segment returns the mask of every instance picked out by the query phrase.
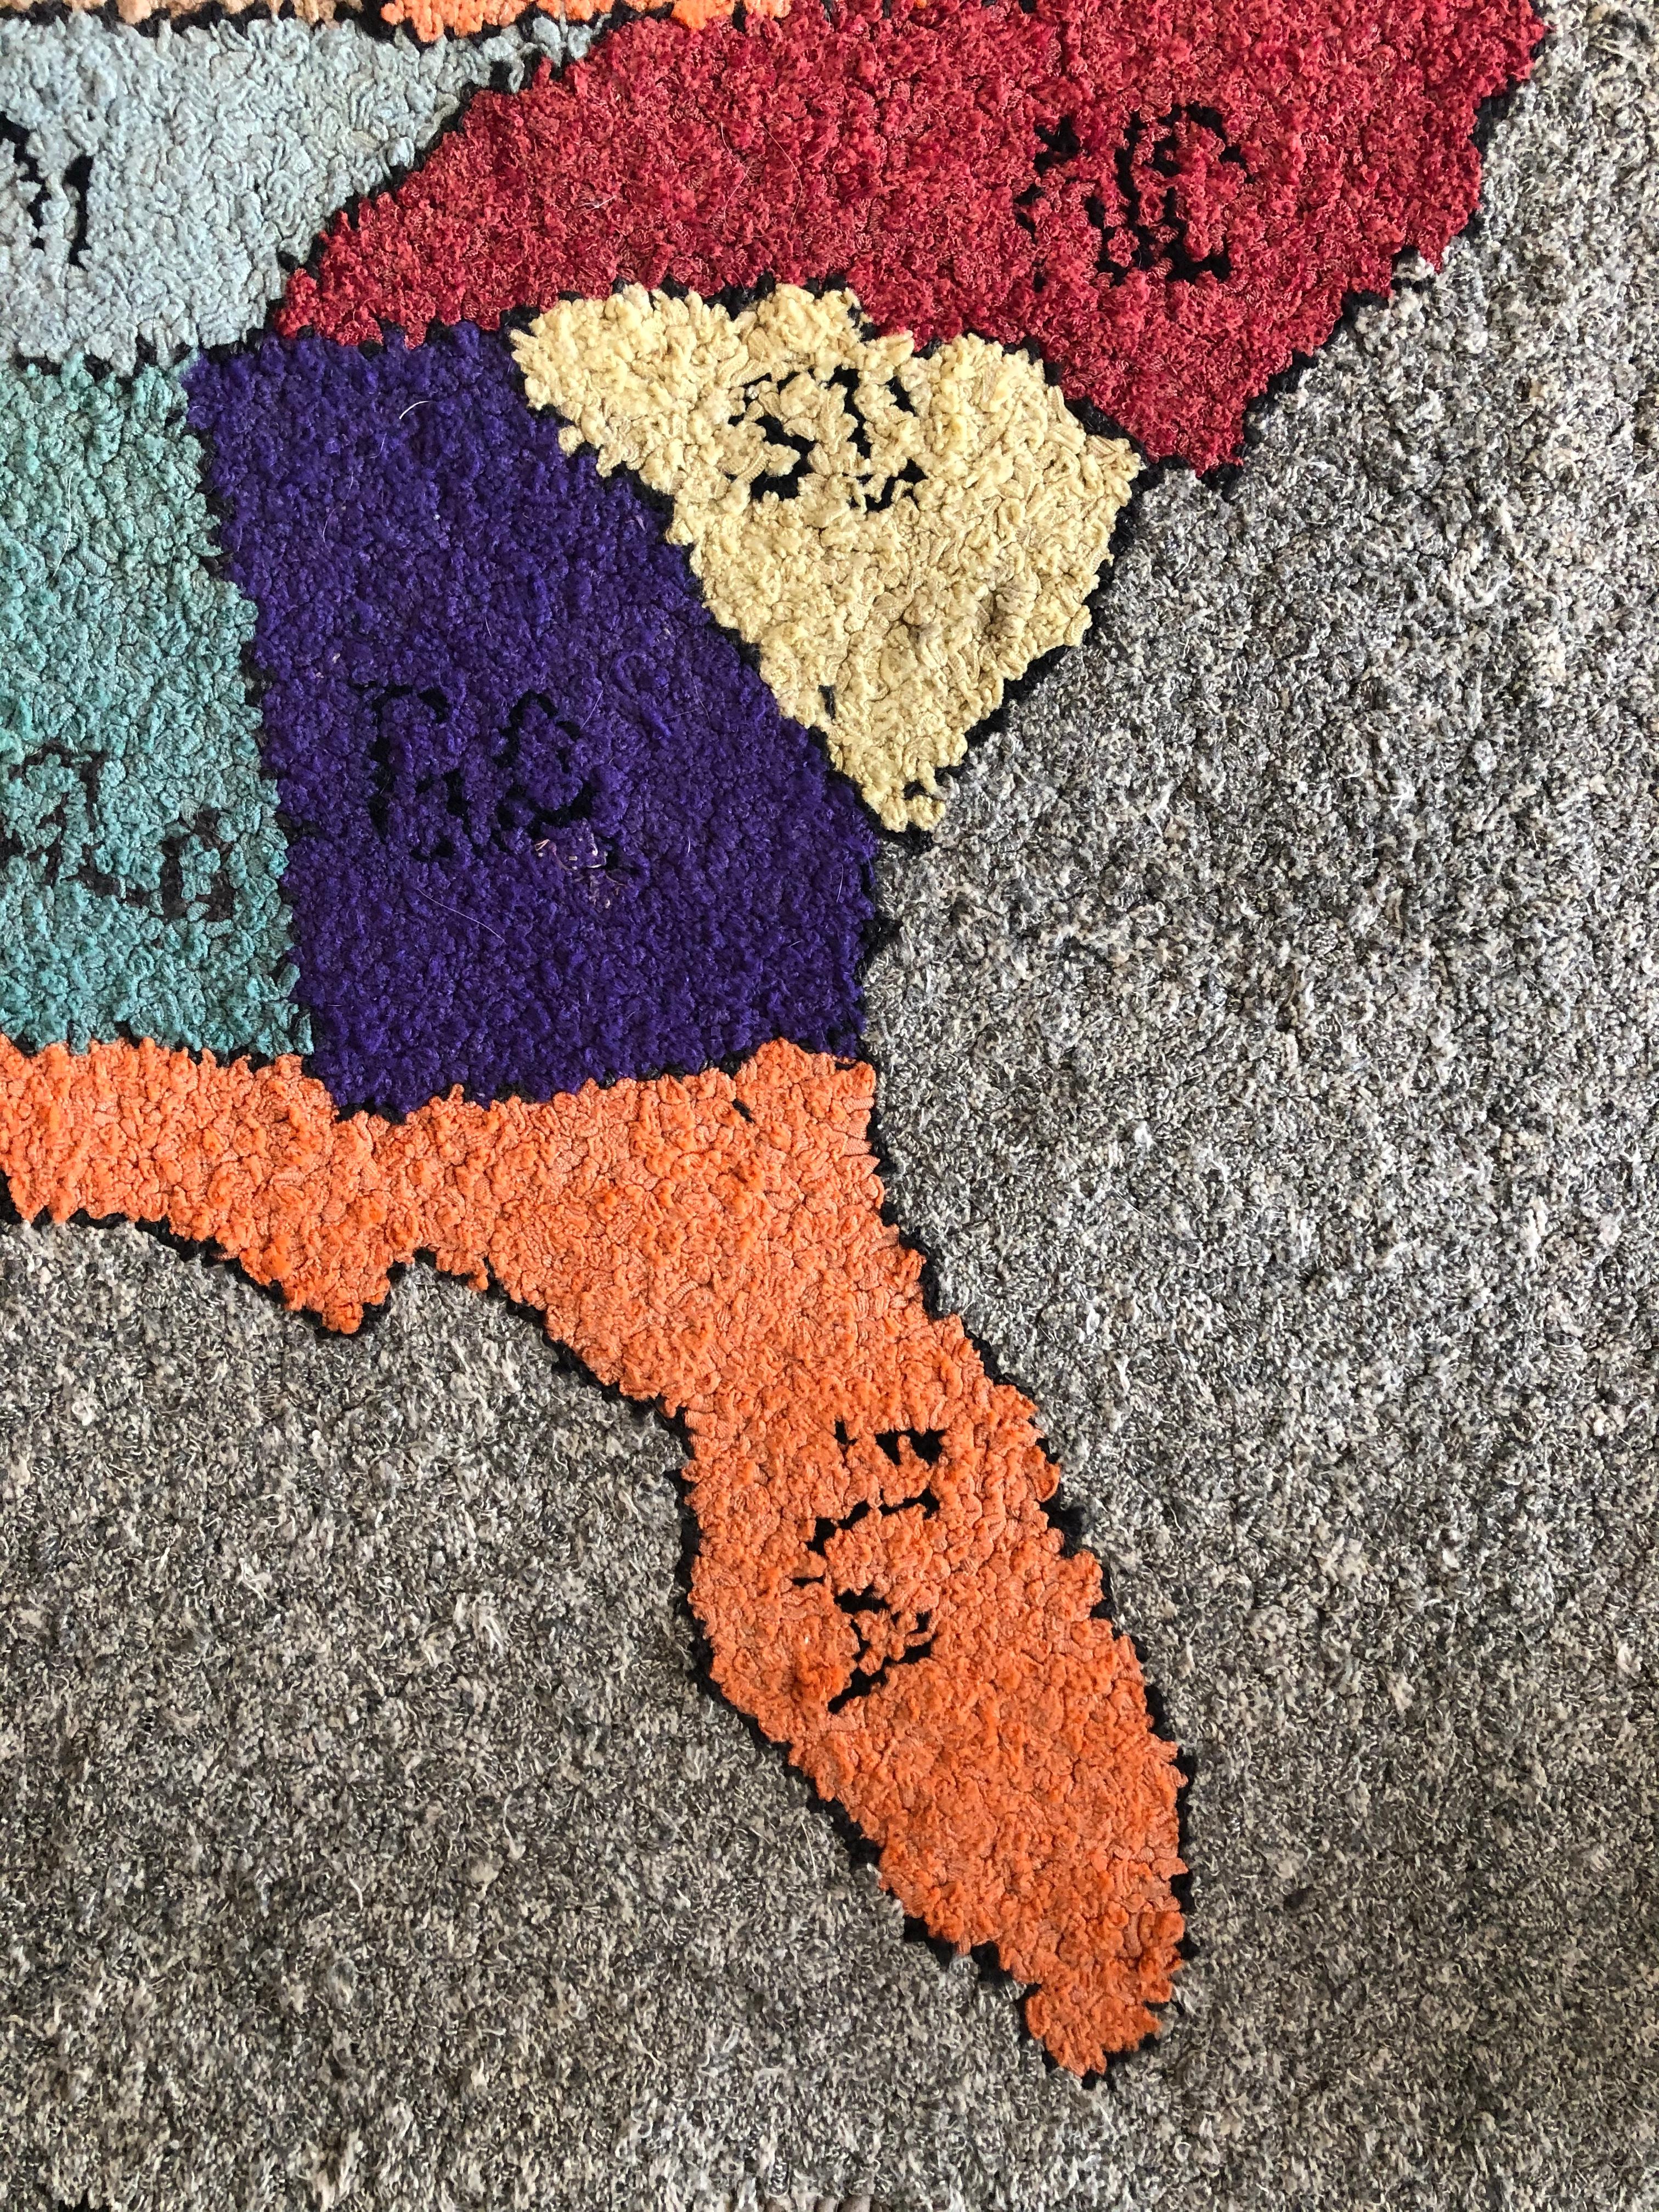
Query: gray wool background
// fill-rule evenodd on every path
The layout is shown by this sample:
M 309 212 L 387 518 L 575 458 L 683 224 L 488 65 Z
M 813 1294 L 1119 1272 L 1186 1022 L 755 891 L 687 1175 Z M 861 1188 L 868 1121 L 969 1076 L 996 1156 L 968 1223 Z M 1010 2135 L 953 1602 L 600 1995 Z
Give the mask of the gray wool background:
M 1144 496 L 1088 643 L 1046 675 L 967 763 L 930 848 L 884 852 L 880 895 L 899 932 L 870 979 L 882 1127 L 897 1214 L 935 1255 L 940 1296 L 1037 1398 L 1074 1504 L 1194 1771 L 1187 1800 L 1194 1953 L 1161 2039 L 1085 2090 L 1021 2036 L 1013 1994 L 919 1945 L 796 1778 L 695 1680 L 667 1430 L 564 1370 L 522 1315 L 416 1270 L 360 1341 L 324 1338 L 236 1278 L 127 1228 L 0 1233 L 0 2197 L 18 2208 L 752 2208 L 863 2200 L 901 2212 L 1641 2207 L 1659 2204 L 1659 1631 L 1655 1410 L 1659 1345 L 1659 781 L 1655 757 L 1659 534 L 1659 112 L 1649 14 L 1564 7 L 1536 76 L 1492 140 L 1482 222 L 1385 309 L 1366 309 L 1275 404 L 1232 490 L 1169 473 Z
M 544 16 L 489 39 L 419 46 L 408 35 L 372 39 L 352 23 L 313 27 L 293 20 L 141 31 L 73 15 L 62 21 L 0 21 L 0 114 L 23 138 L 0 136 L 0 342 L 8 354 L 60 362 L 78 350 L 130 374 L 141 354 L 170 363 L 194 347 L 234 343 L 256 328 L 332 211 L 412 162 L 455 111 L 465 88 L 489 80 L 515 86 L 536 58 L 585 52 L 592 33 Z

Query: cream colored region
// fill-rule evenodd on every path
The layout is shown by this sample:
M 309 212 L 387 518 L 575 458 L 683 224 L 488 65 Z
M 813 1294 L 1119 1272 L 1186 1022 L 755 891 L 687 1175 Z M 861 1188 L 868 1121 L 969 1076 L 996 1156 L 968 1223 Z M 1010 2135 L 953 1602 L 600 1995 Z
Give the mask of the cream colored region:
M 561 302 L 513 339 L 531 402 L 566 417 L 565 450 L 592 446 L 602 474 L 624 465 L 675 503 L 671 537 L 688 548 L 712 613 L 757 648 L 763 674 L 786 714 L 825 730 L 834 757 L 889 827 L 932 826 L 943 804 L 935 770 L 963 757 L 968 731 L 1000 704 L 1006 686 L 1052 647 L 1080 642 L 1088 627 L 1087 604 L 1138 463 L 1127 442 L 1087 434 L 1033 362 L 970 336 L 918 356 L 908 335 L 868 336 L 853 295 L 783 287 L 737 314 L 696 298 L 634 289 L 603 299 Z

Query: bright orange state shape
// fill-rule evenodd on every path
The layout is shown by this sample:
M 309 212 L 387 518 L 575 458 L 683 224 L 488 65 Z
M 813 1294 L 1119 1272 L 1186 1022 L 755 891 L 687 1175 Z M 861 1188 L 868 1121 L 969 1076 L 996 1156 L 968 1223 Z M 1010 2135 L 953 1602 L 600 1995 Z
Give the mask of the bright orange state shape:
M 349 1331 L 389 1291 L 389 1270 L 422 1252 L 482 1289 L 493 1277 L 605 1381 L 683 1418 L 695 1448 L 690 1492 L 701 1536 L 691 1592 L 720 1685 L 879 1846 L 882 1876 L 908 1911 L 962 1949 L 993 1942 L 1006 1968 L 1029 1984 L 1028 2021 L 1061 2064 L 1087 2072 L 1156 2027 L 1150 2007 L 1169 1997 L 1181 1932 L 1175 1753 L 1152 1733 L 1133 1647 L 1098 1615 L 1101 1574 L 1092 1554 L 1067 1555 L 1042 1509 L 1057 1481 L 1021 1394 L 990 1382 L 958 1319 L 928 1316 L 916 1256 L 881 1219 L 882 1194 L 866 1134 L 874 1073 L 771 1043 L 738 1073 L 594 1087 L 544 1103 L 433 1102 L 398 1127 L 362 1114 L 340 1121 L 325 1090 L 289 1058 L 258 1070 L 141 1044 L 25 1055 L 0 1039 L 0 1162 L 22 1214 L 127 1216 L 216 1246 L 335 1328 Z
M 448 32 L 464 35 L 514 22 L 532 9 L 532 0 L 388 0 L 381 11 L 382 20 L 392 26 L 407 21 L 421 40 L 432 42 Z M 737 0 L 675 0 L 672 18 L 695 30 L 732 15 Z M 533 0 L 539 11 L 581 24 L 608 12 L 613 0 Z M 747 0 L 747 13 L 762 17 L 781 16 L 788 12 L 789 0 Z M 623 4 L 641 10 L 656 5 L 656 0 L 623 0 Z

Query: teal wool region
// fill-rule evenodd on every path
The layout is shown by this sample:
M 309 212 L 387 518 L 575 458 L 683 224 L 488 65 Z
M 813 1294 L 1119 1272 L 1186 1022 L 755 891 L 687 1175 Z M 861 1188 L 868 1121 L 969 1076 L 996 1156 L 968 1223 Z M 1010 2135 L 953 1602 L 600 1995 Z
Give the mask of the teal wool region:
M 100 381 L 76 360 L 58 374 L 32 368 L 0 370 L 0 1028 L 32 1048 L 130 1033 L 194 1049 L 270 1054 L 308 1048 L 306 1016 L 292 1001 L 289 923 L 279 886 L 286 854 L 272 787 L 262 775 L 241 654 L 253 629 L 254 611 L 212 568 L 213 526 L 177 380 L 151 368 L 129 384 Z

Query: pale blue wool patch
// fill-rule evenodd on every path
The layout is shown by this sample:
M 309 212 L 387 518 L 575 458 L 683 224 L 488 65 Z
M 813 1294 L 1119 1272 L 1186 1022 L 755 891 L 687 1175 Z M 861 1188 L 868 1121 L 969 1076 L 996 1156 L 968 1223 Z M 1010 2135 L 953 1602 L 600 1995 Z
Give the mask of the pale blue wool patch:
M 255 615 L 230 583 L 212 573 L 213 527 L 176 378 L 152 368 L 131 382 L 97 380 L 76 360 L 60 372 L 0 368 L 0 1029 L 27 1048 L 131 1035 L 220 1054 L 307 1049 L 307 1023 L 290 1000 L 289 927 L 278 888 L 287 851 L 257 751 L 258 720 L 240 663 Z
M 0 21 L 0 111 L 12 133 L 0 137 L 0 354 L 60 362 L 78 352 L 131 374 L 141 356 L 173 363 L 193 348 L 236 343 L 262 324 L 295 259 L 303 258 L 331 215 L 354 194 L 372 190 L 428 146 L 469 88 L 489 79 L 516 85 L 539 60 L 563 61 L 586 50 L 592 31 L 543 16 L 487 40 L 374 39 L 356 24 L 315 27 L 293 21 L 138 29 L 78 15 L 63 21 Z

